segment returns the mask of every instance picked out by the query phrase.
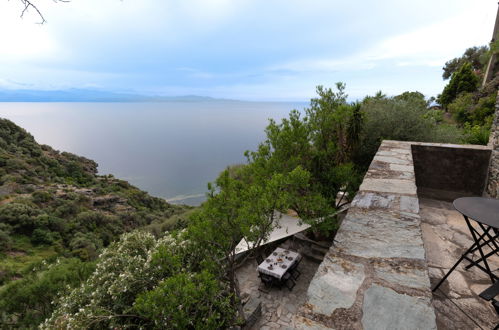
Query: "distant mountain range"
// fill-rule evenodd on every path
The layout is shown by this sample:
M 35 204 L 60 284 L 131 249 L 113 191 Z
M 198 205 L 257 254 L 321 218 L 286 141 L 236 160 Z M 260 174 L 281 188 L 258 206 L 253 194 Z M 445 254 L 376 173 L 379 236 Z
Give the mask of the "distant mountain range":
M 16 90 L 0 89 L 0 102 L 170 102 L 174 101 L 185 102 L 195 102 L 220 100 L 209 97 L 192 95 L 180 96 L 151 96 L 135 94 L 118 93 L 105 91 L 86 89 L 49 90 L 32 90 L 24 89 Z

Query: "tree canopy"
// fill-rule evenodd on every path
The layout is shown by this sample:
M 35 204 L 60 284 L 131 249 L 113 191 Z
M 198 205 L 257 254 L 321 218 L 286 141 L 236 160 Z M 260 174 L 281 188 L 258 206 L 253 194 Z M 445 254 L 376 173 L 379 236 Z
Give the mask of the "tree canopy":
M 482 46 L 478 47 L 474 46 L 467 49 L 461 57 L 455 58 L 446 62 L 443 68 L 442 76 L 444 80 L 449 79 L 454 72 L 458 71 L 461 66 L 466 63 L 470 63 L 473 70 L 478 72 L 482 70 L 486 64 L 488 57 L 488 46 Z
M 445 87 L 438 99 L 439 103 L 445 108 L 458 97 L 461 93 L 468 92 L 474 92 L 477 90 L 479 82 L 479 78 L 473 70 L 471 63 L 465 62 L 458 70 L 453 73 L 449 82 Z

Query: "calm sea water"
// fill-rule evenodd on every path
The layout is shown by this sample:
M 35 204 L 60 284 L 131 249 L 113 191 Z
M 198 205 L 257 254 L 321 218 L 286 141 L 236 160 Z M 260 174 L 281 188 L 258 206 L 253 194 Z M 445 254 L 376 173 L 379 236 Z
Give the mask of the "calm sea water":
M 222 101 L 204 101 L 199 102 L 126 103 L 0 103 L 0 117 L 9 119 L 29 131 L 39 143 L 47 144 L 61 151 L 68 151 L 95 160 L 99 165 L 99 174 L 112 174 L 133 184 L 155 196 L 163 197 L 172 202 L 198 205 L 204 198 L 207 183 L 214 180 L 226 166 L 244 162 L 244 150 L 254 150 L 265 137 L 264 130 L 269 118 L 282 119 L 293 109 L 303 110 L 305 103 L 277 103 Z

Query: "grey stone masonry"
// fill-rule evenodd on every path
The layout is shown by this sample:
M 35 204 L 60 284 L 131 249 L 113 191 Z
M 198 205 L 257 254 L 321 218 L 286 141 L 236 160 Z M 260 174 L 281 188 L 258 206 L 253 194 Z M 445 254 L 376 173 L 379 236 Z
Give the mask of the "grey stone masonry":
M 383 141 L 335 238 L 335 243 L 329 250 L 311 282 L 307 292 L 307 301 L 296 313 L 294 317 L 295 327 L 299 329 L 436 329 L 436 321 L 420 223 L 419 206 L 411 148 L 414 142 Z
M 499 96 L 496 103 L 496 109 L 490 135 L 489 145 L 492 149 L 491 159 L 489 167 L 488 181 L 487 188 L 487 194 L 491 197 L 495 198 L 499 198 Z

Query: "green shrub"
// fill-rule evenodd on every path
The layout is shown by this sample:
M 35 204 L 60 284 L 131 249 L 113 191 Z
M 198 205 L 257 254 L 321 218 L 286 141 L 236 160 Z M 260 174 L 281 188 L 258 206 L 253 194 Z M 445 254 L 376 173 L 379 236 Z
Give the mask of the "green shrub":
M 12 246 L 12 239 L 10 235 L 7 231 L 0 229 L 0 253 L 6 251 L 8 251 Z
M 46 203 L 52 200 L 53 198 L 52 194 L 51 194 L 47 191 L 39 190 L 41 191 L 36 191 L 32 194 L 32 198 L 34 203 L 39 204 Z
M 18 233 L 29 234 L 35 229 L 37 216 L 41 213 L 40 210 L 29 205 L 22 203 L 16 202 L 12 202 L 0 206 L 0 222 L 6 223 L 11 225 L 14 231 Z
M 53 310 L 56 305 L 60 295 L 77 286 L 87 278 L 93 271 L 96 266 L 92 263 L 84 263 L 77 259 L 61 259 L 54 263 L 47 266 L 42 265 L 23 278 L 11 282 L 0 288 L 0 310 L 3 314 L 3 321 L 7 324 L 16 325 L 12 328 L 32 328 L 50 316 Z
M 357 164 L 367 168 L 383 140 L 419 141 L 424 142 L 434 142 L 436 138 L 435 131 L 437 126 L 434 120 L 426 115 L 426 108 L 422 106 L 421 102 L 414 102 L 392 98 L 370 98 L 363 102 L 362 109 L 365 115 L 365 121 L 361 136 L 361 141 L 359 149 L 355 158 Z M 441 142 L 455 142 L 453 141 L 438 141 Z
M 33 231 L 31 238 L 32 243 L 37 245 L 44 244 L 50 244 L 54 241 L 54 237 L 50 231 L 43 229 L 38 228 Z
M 162 282 L 154 289 L 140 295 L 136 300 L 134 307 L 138 314 L 147 319 L 152 323 L 148 328 L 161 329 L 221 329 L 229 327 L 235 311 L 229 296 L 223 294 L 224 290 L 217 278 L 206 271 L 199 273 L 185 273 L 173 275 Z
M 477 125 L 473 125 L 469 123 L 466 123 L 464 129 L 464 138 L 463 142 L 465 143 L 483 145 L 487 145 L 489 140 L 490 132 L 490 125 L 482 125 L 484 126 Z

